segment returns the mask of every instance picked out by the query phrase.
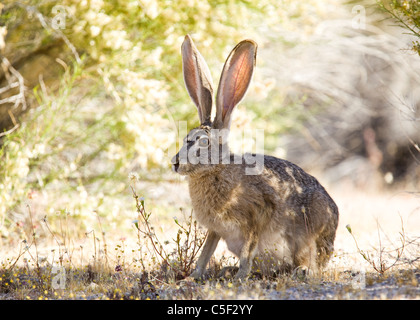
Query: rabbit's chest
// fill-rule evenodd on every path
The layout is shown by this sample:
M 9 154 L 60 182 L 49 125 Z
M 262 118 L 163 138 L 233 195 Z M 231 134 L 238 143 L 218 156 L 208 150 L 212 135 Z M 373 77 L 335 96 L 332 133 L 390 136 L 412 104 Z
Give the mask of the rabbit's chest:
M 239 195 L 240 191 L 238 187 L 234 188 L 212 181 L 208 181 L 205 183 L 202 181 L 189 181 L 189 191 L 192 204 L 197 220 L 208 228 L 211 229 L 216 230 L 225 225 L 234 224 L 235 218 L 231 215 L 235 210 L 235 208 L 238 204 Z
M 190 194 L 192 204 L 197 220 L 208 228 L 215 230 L 220 229 L 222 226 L 229 225 L 233 222 L 230 212 L 232 212 L 235 205 L 233 202 L 218 196 L 207 196 L 203 198 L 195 193 Z

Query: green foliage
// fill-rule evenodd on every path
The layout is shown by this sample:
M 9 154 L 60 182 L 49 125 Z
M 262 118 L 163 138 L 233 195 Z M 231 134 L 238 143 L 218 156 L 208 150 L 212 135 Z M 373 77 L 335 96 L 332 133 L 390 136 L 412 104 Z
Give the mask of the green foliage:
M 420 4 L 418 0 L 381 0 L 378 5 L 383 9 L 389 14 L 397 21 L 400 26 L 408 30 L 412 34 L 418 38 L 420 38 Z M 419 41 L 413 41 L 413 50 L 417 52 L 420 56 L 420 45 Z
M 61 206 L 65 207 L 71 202 L 69 209 L 77 216 L 89 208 L 99 207 L 104 195 L 99 193 L 96 197 L 89 197 L 84 186 L 115 179 L 122 162 L 117 160 L 110 162 L 106 162 L 106 152 L 109 147 L 122 131 L 121 126 L 116 120 L 118 109 L 108 108 L 104 105 L 101 117 L 97 117 L 97 113 L 93 110 L 91 105 L 82 105 L 84 89 L 79 85 L 90 85 L 89 94 L 95 90 L 91 80 L 84 79 L 81 83 L 82 71 L 76 63 L 73 68 L 68 68 L 62 78 L 58 92 L 51 96 L 37 88 L 33 92 L 40 105 L 29 113 L 19 129 L 14 131 L 6 137 L 0 150 L 0 204 L 0 215 L 3 219 L 2 226 L 11 225 L 10 216 L 5 213 L 11 210 L 17 210 L 18 205 L 27 201 L 32 198 L 38 197 L 37 201 L 48 203 L 46 211 L 54 214 Z M 107 171 L 102 171 L 95 167 L 96 162 L 101 162 Z M 105 192 L 109 195 L 111 191 L 104 188 Z M 77 96 L 71 96 L 77 91 Z
M 122 212 L 130 212 L 131 207 L 127 202 L 127 176 L 129 172 L 137 171 L 141 180 L 158 180 L 171 170 L 169 160 L 175 151 L 177 122 L 187 120 L 189 128 L 198 124 L 197 113 L 183 85 L 180 49 L 185 34 L 190 33 L 211 68 L 216 85 L 226 55 L 238 41 L 248 37 L 256 40 L 263 48 L 272 35 L 268 31 L 271 26 L 281 24 L 291 29 L 309 18 L 306 8 L 317 3 L 292 5 L 293 1 L 285 1 L 280 4 L 274 0 L 253 2 L 237 0 L 209 1 L 196 0 L 178 1 L 143 0 L 139 1 L 86 1 L 64 0 L 58 6 L 54 1 L 32 0 L 25 2 L 5 1 L 0 22 L 7 29 L 6 52 L 13 56 L 9 61 L 18 60 L 30 52 L 38 52 L 55 46 L 63 52 L 57 64 L 47 66 L 41 73 L 56 68 L 62 75 L 55 81 L 39 84 L 32 92 L 33 108 L 20 119 L 20 126 L 10 134 L 2 135 L 0 154 L 0 234 L 4 236 L 10 232 L 9 227 L 23 218 L 25 210 L 24 204 L 35 196 L 40 209 L 35 211 L 35 215 L 69 212 L 73 218 L 84 217 L 79 221 L 81 233 L 96 219 L 95 212 L 107 219 L 107 225 L 118 225 L 122 223 Z M 235 126 L 241 128 L 265 128 L 267 150 L 276 150 L 279 133 L 289 130 L 304 114 L 303 106 L 299 101 L 282 105 L 284 98 L 281 93 L 273 94 L 275 86 L 272 80 L 257 72 L 247 98 L 235 113 Z M 265 62 L 261 59 L 257 64 L 263 68 Z M 289 16 L 287 7 L 294 13 Z

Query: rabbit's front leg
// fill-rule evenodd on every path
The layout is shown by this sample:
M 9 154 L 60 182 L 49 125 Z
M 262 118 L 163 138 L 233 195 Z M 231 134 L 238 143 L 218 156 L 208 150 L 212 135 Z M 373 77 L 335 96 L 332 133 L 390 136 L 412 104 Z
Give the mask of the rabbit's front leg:
M 239 269 L 235 277 L 236 280 L 243 280 L 247 278 L 251 270 L 253 261 L 257 251 L 258 238 L 257 233 L 251 232 L 248 239 L 244 243 L 240 253 L 240 264 Z
M 204 273 L 204 272 L 209 261 L 215 250 L 220 239 L 219 235 L 213 231 L 209 231 L 208 235 L 201 254 L 197 262 L 196 268 L 195 269 L 191 276 L 192 277 L 197 280 L 201 278 Z

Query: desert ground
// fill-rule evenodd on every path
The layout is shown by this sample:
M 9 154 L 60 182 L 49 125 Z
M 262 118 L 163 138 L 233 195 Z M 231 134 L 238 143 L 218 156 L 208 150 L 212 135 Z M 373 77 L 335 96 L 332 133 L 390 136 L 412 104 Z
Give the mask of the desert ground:
M 173 271 L 154 250 L 147 237 L 139 237 L 129 217 L 125 217 L 125 227 L 107 232 L 102 232 L 107 227 L 97 223 L 81 237 L 74 236 L 70 231 L 78 229 L 71 223 L 62 221 L 62 229 L 48 232 L 48 221 L 44 221 L 45 236 L 38 238 L 25 252 L 24 245 L 29 245 L 28 239 L 23 245 L 11 240 L 9 245 L 3 241 L 1 249 L 2 273 L 0 277 L 0 299 L 207 299 L 420 299 L 419 249 L 420 203 L 419 194 L 406 190 L 368 191 L 352 187 L 335 185 L 327 187 L 340 209 L 340 219 L 336 237 L 334 254 L 322 275 L 314 277 L 298 272 L 268 277 L 255 274 L 248 280 L 240 283 L 234 281 L 227 272 L 223 278 L 216 275 L 223 267 L 238 266 L 238 261 L 221 241 L 209 266 L 207 279 L 203 281 L 194 281 L 177 272 L 177 263 L 192 258 L 188 255 L 180 257 L 175 253 L 168 253 L 167 260 L 172 265 Z M 134 190 L 148 190 L 148 197 L 144 200 L 150 213 L 149 223 L 156 231 L 155 235 L 167 252 L 176 247 L 176 236 L 191 212 L 186 181 L 156 184 L 137 182 Z M 181 209 L 175 217 L 168 217 L 161 208 L 175 208 Z M 135 202 L 128 191 L 127 201 L 132 201 L 135 213 Z M 203 237 L 204 230 L 199 230 L 196 237 Z M 39 226 L 43 222 L 32 222 Z

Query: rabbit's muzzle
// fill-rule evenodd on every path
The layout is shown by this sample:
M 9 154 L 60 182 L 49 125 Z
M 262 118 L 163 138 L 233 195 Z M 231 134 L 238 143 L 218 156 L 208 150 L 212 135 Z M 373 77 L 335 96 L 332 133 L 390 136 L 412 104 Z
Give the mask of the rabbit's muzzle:
M 171 160 L 172 165 L 172 169 L 174 172 L 178 172 L 179 168 L 179 154 L 176 154 Z
M 188 169 L 190 162 L 189 164 L 188 157 L 188 150 L 187 145 L 184 144 L 184 145 L 179 151 L 171 160 L 172 165 L 172 169 L 173 171 L 182 175 L 187 173 L 189 171 Z
M 182 175 L 189 174 L 210 163 L 210 137 L 206 131 L 200 128 L 197 128 L 190 131 L 188 135 L 184 138 L 184 142 L 181 148 L 177 154 L 171 159 L 172 167 L 173 171 Z

